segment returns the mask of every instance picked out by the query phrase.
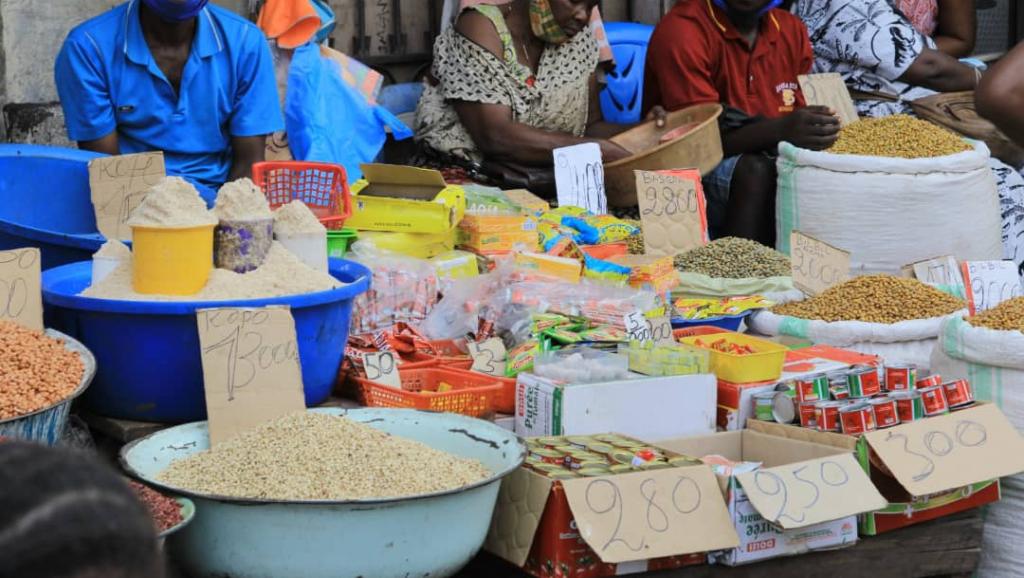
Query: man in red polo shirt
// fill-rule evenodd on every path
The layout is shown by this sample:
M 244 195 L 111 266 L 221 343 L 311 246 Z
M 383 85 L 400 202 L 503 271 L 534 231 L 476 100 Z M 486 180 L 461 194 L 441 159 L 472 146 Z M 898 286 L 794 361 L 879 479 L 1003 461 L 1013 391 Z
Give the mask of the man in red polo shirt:
M 721 103 L 726 110 L 720 121 L 725 160 L 703 180 L 712 236 L 739 236 L 774 245 L 774 205 L 776 186 L 775 154 L 780 141 L 815 150 L 827 149 L 837 138 L 840 123 L 830 109 L 806 105 L 796 77 L 811 70 L 813 55 L 806 27 L 796 16 L 778 8 L 781 0 L 680 0 L 656 27 L 649 46 L 645 73 L 644 110 L 659 105 L 670 111 L 707 102 Z

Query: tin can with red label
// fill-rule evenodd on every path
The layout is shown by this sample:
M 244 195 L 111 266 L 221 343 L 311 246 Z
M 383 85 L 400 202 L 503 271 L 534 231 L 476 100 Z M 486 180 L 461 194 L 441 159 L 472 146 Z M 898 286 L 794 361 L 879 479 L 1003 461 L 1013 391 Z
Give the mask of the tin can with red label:
M 816 426 L 819 431 L 840 431 L 839 411 L 845 404 L 835 401 L 822 401 L 815 404 L 815 420 Z
M 901 391 L 891 393 L 889 397 L 896 402 L 897 412 L 898 418 L 901 423 L 906 423 L 925 418 L 924 407 L 922 397 L 919 391 Z
M 918 390 L 920 391 L 924 408 L 924 415 L 930 417 L 945 414 L 949 412 L 949 406 L 945 395 L 945 391 L 943 385 L 939 385 Z
M 800 426 L 807 428 L 817 428 L 816 417 L 816 405 L 820 402 L 809 401 L 800 403 L 799 410 Z
M 529 455 L 534 458 L 539 462 L 554 465 L 563 466 L 565 462 L 565 454 L 548 448 L 541 448 L 533 450 Z
M 855 403 L 839 409 L 839 414 L 842 432 L 848 435 L 857 435 L 876 430 L 873 409 L 868 403 Z
M 933 375 L 919 379 L 916 384 L 916 388 L 920 390 L 925 388 L 937 386 L 943 383 L 941 375 L 937 374 Z
M 824 373 L 807 376 L 807 377 L 795 381 L 797 397 L 800 402 L 813 402 L 825 400 L 829 399 L 829 382 L 828 378 Z
M 913 390 L 916 386 L 917 369 L 915 365 L 908 364 L 904 365 L 888 365 L 885 369 L 885 387 L 888 392 Z
M 959 408 L 971 405 L 975 401 L 973 389 L 969 381 L 965 379 L 960 379 L 943 384 L 943 388 L 948 405 L 951 409 Z
M 888 397 L 871 398 L 868 402 L 874 413 L 875 424 L 878 429 L 886 428 L 898 425 L 900 421 L 897 408 L 897 403 L 895 399 Z
M 850 397 L 857 398 L 862 398 L 871 397 L 881 392 L 881 385 L 877 369 L 873 367 L 861 365 L 853 368 L 847 376 L 847 383 Z

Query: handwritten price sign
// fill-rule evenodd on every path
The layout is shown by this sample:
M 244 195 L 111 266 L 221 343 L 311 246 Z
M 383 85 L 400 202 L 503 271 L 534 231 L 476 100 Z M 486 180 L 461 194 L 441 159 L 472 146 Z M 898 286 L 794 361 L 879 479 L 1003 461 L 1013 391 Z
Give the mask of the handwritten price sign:
M 835 111 L 840 120 L 841 126 L 846 126 L 860 119 L 850 93 L 841 75 L 837 73 L 820 73 L 822 74 L 799 75 L 798 80 L 806 101 L 810 105 L 827 106 Z
M 160 182 L 165 176 L 165 165 L 162 151 L 97 158 L 89 162 L 89 177 L 92 201 L 94 206 L 98 230 L 107 238 L 125 240 L 131 240 L 131 229 L 127 224 L 130 214 L 143 200 L 148 189 Z
M 211 444 L 215 445 L 240 433 L 288 413 L 305 410 L 305 400 L 294 321 L 288 307 L 222 308 L 197 310 L 197 316 Z
M 793 230 L 790 239 L 793 283 L 796 287 L 807 294 L 816 295 L 832 286 L 849 279 L 850 261 L 850 254 L 795 230 Z
M 557 198 L 560 206 L 571 206 L 582 207 L 596 214 L 607 214 L 607 205 L 602 158 L 599 145 L 594 142 L 553 149 Z
M 649 255 L 674 255 L 706 244 L 708 240 L 705 200 L 699 171 L 689 170 L 673 171 L 635 171 L 641 223 L 645 240 L 645 253 Z
M 562 482 L 571 509 L 582 537 L 605 563 L 617 563 L 735 547 L 738 539 L 713 473 L 706 465 L 587 479 L 567 480 Z
M 671 322 L 668 317 L 647 318 L 642 312 L 636 311 L 624 316 L 625 327 L 629 339 L 643 342 L 650 341 L 657 343 L 675 343 Z
M 391 351 L 382 351 L 378 352 L 368 352 L 363 354 L 363 366 L 368 380 L 389 386 L 398 389 L 402 389 L 397 359 Z
M 955 412 L 948 415 L 912 422 L 887 430 L 881 430 L 864 435 L 867 441 L 901 484 L 914 496 L 937 493 L 980 481 L 1014 474 L 1024 471 L 1024 441 L 996 406 L 985 404 L 971 409 Z
M 30 248 L 7 251 L 0 251 L 0 319 L 8 319 L 31 329 L 43 331 L 43 297 L 40 285 L 40 258 L 39 249 Z
M 1011 261 L 972 261 L 962 263 L 962 272 L 970 310 L 972 314 L 993 308 L 1005 301 L 1022 295 L 1022 288 L 1020 275 L 1017 265 Z
M 737 476 L 750 501 L 765 519 L 786 529 L 799 528 L 885 507 L 887 502 L 876 490 L 863 470 L 849 453 L 831 457 L 759 470 Z
M 506 367 L 507 351 L 501 339 L 497 338 L 491 338 L 479 343 L 470 341 L 467 345 L 470 355 L 473 360 L 472 371 L 483 373 L 494 376 L 504 376 Z

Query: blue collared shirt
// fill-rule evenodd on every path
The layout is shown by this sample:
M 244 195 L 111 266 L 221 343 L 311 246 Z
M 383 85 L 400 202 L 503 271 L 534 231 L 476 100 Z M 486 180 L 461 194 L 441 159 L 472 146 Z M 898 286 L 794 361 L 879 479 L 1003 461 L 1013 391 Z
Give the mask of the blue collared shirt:
M 284 128 L 270 49 L 262 32 L 250 22 L 222 8 L 208 4 L 198 16 L 194 40 L 181 78 L 180 95 L 176 93 L 151 55 L 139 18 L 140 0 L 132 0 L 78 26 L 70 32 L 58 56 L 55 69 L 56 82 L 71 141 L 96 140 L 116 130 L 122 154 L 163 150 L 168 174 L 182 176 L 207 187 L 218 188 L 228 177 L 232 158 L 230 138 L 270 134 Z

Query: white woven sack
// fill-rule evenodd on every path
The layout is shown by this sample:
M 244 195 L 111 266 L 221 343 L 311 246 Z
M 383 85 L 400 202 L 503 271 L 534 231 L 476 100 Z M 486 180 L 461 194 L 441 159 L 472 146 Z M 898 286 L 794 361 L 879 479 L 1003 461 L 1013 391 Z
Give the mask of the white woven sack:
M 943 321 L 938 342 L 932 354 L 932 370 L 947 379 L 968 379 L 974 388 L 976 399 L 995 403 L 1018 430 L 1024 431 L 1024 334 L 1016 331 L 1000 331 L 971 326 L 959 316 Z M 979 576 L 992 578 L 1019 575 L 1024 565 L 1024 501 L 1024 474 L 1002 479 L 1002 500 L 988 507 Z
M 779 145 L 777 213 L 777 246 L 782 253 L 790 254 L 790 232 L 795 229 L 851 253 L 851 268 L 854 275 L 869 273 L 897 274 L 902 266 L 942 255 L 951 255 L 960 260 L 998 260 L 1003 254 L 1001 236 L 1002 224 L 997 186 L 988 162 L 990 154 L 983 142 L 970 141 L 975 150 L 937 158 L 906 159 L 842 155 L 804 150 L 785 142 Z
M 810 320 L 778 315 L 769 311 L 755 313 L 747 322 L 752 332 L 770 336 L 785 335 L 807 339 L 814 343 L 844 348 L 866 354 L 878 355 L 887 363 L 910 363 L 922 368 L 929 368 L 930 358 L 944 317 L 906 321 L 890 324 L 872 323 L 857 321 L 829 322 L 818 320 Z M 964 315 L 964 311 L 954 315 Z

